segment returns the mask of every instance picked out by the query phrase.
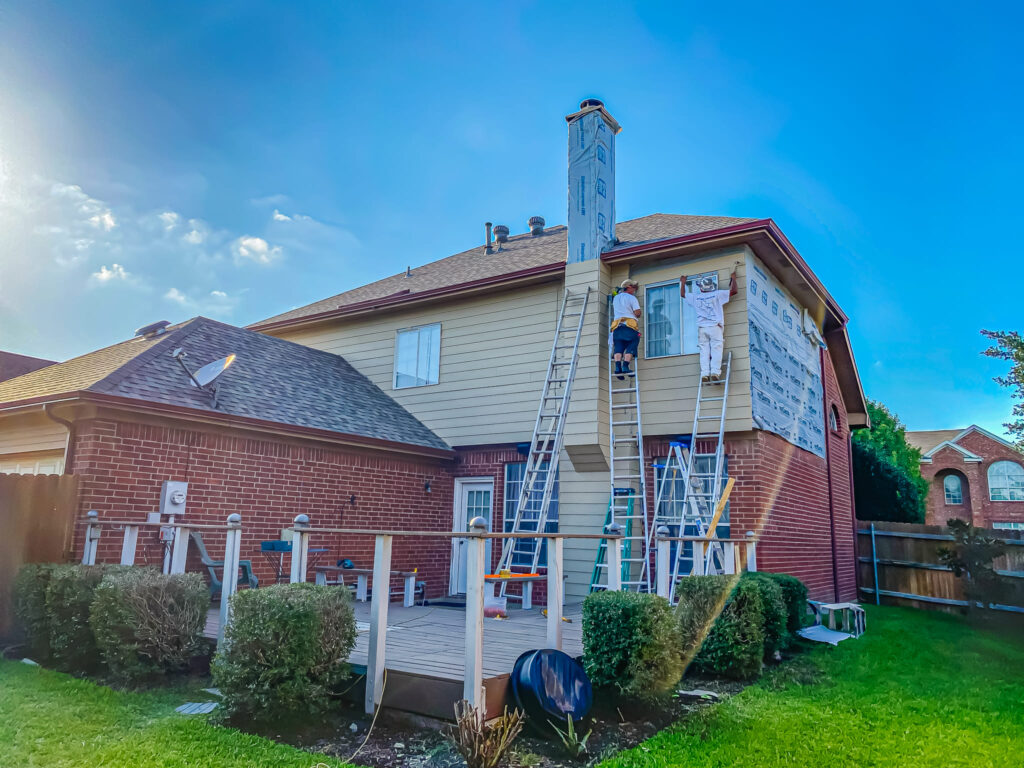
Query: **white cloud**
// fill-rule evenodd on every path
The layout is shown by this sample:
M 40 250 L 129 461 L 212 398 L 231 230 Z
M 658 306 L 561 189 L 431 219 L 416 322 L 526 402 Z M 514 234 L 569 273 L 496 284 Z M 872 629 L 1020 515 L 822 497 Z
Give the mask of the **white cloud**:
M 164 225 L 165 231 L 169 231 L 177 226 L 180 220 L 180 216 L 178 213 L 171 211 L 166 211 L 159 214 L 160 219 Z
M 184 241 L 190 244 L 197 245 L 202 243 L 205 239 L 205 234 L 197 229 L 193 229 L 183 236 Z
M 91 277 L 96 281 L 103 283 L 108 283 L 112 281 L 129 281 L 132 275 L 125 270 L 123 266 L 117 263 L 113 263 L 109 269 L 106 265 L 101 266 L 100 270 L 93 273 Z
M 246 235 L 237 239 L 233 246 L 236 262 L 251 261 L 266 265 L 278 260 L 284 253 L 279 246 L 270 246 L 268 242 L 260 237 Z
M 214 290 L 210 292 L 211 297 L 219 299 L 227 299 L 227 293 L 219 290 Z
M 164 295 L 165 299 L 184 305 L 188 302 L 188 298 L 175 287 L 171 287 Z
M 107 210 L 91 216 L 88 220 L 94 226 L 108 232 L 116 226 L 116 220 L 111 211 Z
M 274 221 L 291 221 L 292 219 L 291 217 L 282 213 L 276 208 L 273 213 L 272 217 Z

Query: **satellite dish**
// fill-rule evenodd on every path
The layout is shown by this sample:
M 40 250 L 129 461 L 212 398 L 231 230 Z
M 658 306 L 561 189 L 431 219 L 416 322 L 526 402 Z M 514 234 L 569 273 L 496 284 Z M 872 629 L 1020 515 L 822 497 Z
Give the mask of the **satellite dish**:
M 214 381 L 220 375 L 236 360 L 236 354 L 231 354 L 226 357 L 203 366 L 192 375 L 192 385 L 202 388 Z

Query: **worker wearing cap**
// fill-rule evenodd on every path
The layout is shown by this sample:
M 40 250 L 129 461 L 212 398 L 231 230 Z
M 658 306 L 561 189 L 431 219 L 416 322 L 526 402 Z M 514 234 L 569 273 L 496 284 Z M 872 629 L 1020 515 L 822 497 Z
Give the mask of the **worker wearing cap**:
M 621 283 L 619 292 L 613 297 L 611 331 L 616 375 L 621 379 L 626 375 L 631 375 L 630 363 L 637 353 L 640 336 L 638 320 L 642 313 L 636 294 L 638 287 L 638 282 L 627 278 Z
M 701 374 L 702 381 L 719 382 L 721 375 L 721 366 L 724 341 L 724 316 L 723 307 L 738 290 L 735 270 L 731 275 L 729 290 L 716 290 L 714 280 L 710 277 L 702 277 L 697 281 L 698 293 L 686 293 L 687 276 L 683 275 L 680 282 L 682 298 L 696 313 Z

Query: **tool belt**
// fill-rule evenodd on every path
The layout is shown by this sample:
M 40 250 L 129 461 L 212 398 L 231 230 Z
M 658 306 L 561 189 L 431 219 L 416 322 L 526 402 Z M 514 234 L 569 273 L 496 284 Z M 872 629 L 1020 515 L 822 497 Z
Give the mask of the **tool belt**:
M 611 326 L 610 330 L 613 331 L 621 325 L 624 325 L 635 331 L 639 332 L 639 326 L 637 320 L 634 318 L 620 318 L 615 319 Z

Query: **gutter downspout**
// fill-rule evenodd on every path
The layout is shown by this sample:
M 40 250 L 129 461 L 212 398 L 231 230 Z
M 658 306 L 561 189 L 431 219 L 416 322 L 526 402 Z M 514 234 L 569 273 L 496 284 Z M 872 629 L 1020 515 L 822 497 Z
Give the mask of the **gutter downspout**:
M 57 416 L 50 412 L 49 408 L 50 404 L 46 403 L 42 407 L 44 415 L 51 420 L 64 426 L 67 430 L 67 435 L 64 456 L 64 469 L 63 474 L 71 474 L 71 465 L 74 455 L 74 436 L 75 428 L 74 423 L 70 421 Z
M 855 494 L 854 493 L 854 480 L 852 446 L 853 432 L 851 428 L 848 434 L 847 447 L 849 478 L 849 489 L 851 504 L 851 521 L 853 532 L 854 553 L 855 557 L 859 556 L 858 546 L 859 544 Z M 861 580 L 859 561 L 858 559 L 855 569 L 855 583 L 858 591 L 857 596 L 862 585 Z
M 830 412 L 824 380 L 825 368 L 825 347 L 819 347 L 819 356 L 822 374 L 823 394 L 823 412 L 825 424 L 825 451 L 828 497 L 829 521 L 833 576 L 834 600 L 839 602 L 839 583 L 835 531 L 834 502 L 832 484 L 832 476 L 831 453 L 829 445 L 831 437 L 831 430 L 828 424 L 828 416 Z

